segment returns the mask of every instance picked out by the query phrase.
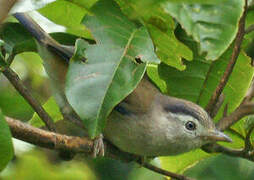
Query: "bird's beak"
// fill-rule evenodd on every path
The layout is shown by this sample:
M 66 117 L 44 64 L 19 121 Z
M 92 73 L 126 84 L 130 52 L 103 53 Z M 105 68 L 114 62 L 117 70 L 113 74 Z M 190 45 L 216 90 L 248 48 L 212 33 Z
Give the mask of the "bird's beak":
M 212 141 L 219 141 L 232 142 L 232 139 L 230 137 L 223 133 L 217 130 L 211 130 L 209 133 L 209 135 L 205 137 L 207 140 Z

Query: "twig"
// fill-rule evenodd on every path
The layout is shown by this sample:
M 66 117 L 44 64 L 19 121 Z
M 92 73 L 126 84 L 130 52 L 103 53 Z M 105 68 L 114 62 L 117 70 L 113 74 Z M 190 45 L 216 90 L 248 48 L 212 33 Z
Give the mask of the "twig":
M 228 113 L 228 104 L 226 104 L 223 111 L 223 117 L 226 117 Z
M 203 150 L 209 153 L 222 153 L 230 156 L 237 157 L 241 157 L 243 158 L 254 162 L 254 152 L 252 151 L 247 151 L 244 149 L 233 149 L 222 146 L 218 144 L 208 144 L 202 147 Z
M 31 106 L 43 121 L 47 127 L 50 131 L 55 131 L 55 128 L 54 123 L 50 116 L 48 114 L 40 104 L 32 95 L 24 85 L 16 73 L 8 67 L 4 67 L 2 71 L 5 76 L 15 88 L 26 100 Z
M 63 135 L 43 130 L 24 123 L 18 120 L 15 120 L 11 118 L 7 117 L 5 117 L 6 120 L 11 130 L 13 137 L 24 141 L 38 146 L 50 149 L 58 150 L 62 150 L 79 153 L 84 153 L 88 154 L 88 153 L 92 152 L 93 141 L 86 138 L 76 137 Z
M 2 23 L 7 16 L 12 7 L 14 6 L 17 1 L 18 0 L 1 0 L 0 3 L 0 24 Z
M 249 157 L 245 157 L 247 156 L 243 153 L 243 149 L 233 149 L 222 146 L 218 144 L 207 144 L 202 147 L 202 149 L 209 153 L 221 153 L 236 157 L 240 157 L 245 158 L 251 160 Z M 253 161 L 253 158 L 252 160 Z
M 242 149 L 236 150 L 237 149 L 232 149 L 222 146 L 218 144 L 207 144 L 205 145 L 204 145 L 202 149 L 209 153 L 222 153 L 232 156 L 237 156 L 239 157 L 242 153 Z
M 35 145 L 45 148 L 61 151 L 76 153 L 82 153 L 91 156 L 93 151 L 93 141 L 86 137 L 68 136 L 56 133 L 43 130 L 24 123 L 20 121 L 7 117 L 5 118 L 11 130 L 13 137 Z M 134 155 L 120 151 L 108 142 L 104 142 L 106 146 L 106 155 L 115 159 L 119 159 L 127 162 L 135 160 L 139 158 L 138 156 Z M 179 180 L 192 180 L 185 176 L 170 172 L 159 168 L 149 164 L 150 163 L 143 163 L 144 167 L 148 169 L 163 175 L 178 179 Z
M 206 107 L 206 110 L 210 115 L 213 110 L 213 109 L 219 98 L 223 90 L 226 85 L 231 74 L 235 65 L 240 52 L 240 49 L 245 32 L 245 20 L 247 12 L 247 7 L 248 9 L 247 2 L 249 1 L 245 0 L 244 12 L 243 13 L 242 17 L 240 18 L 238 26 L 239 26 L 235 41 L 235 43 L 232 55 L 224 73 L 218 85 L 213 93 L 212 97 L 210 98 L 209 102 Z
M 243 117 L 252 114 L 254 114 L 254 103 L 244 103 L 246 104 L 241 104 L 236 110 L 229 115 L 227 116 L 222 118 L 216 125 L 216 127 L 220 130 L 225 130 L 230 127 L 230 126 L 238 121 Z
M 239 106 L 229 115 L 227 117 L 227 104 L 225 107 L 223 116 L 218 122 L 216 125 L 218 129 L 223 130 L 227 129 L 228 128 L 233 124 L 240 120 L 243 116 L 254 114 L 254 103 L 250 101 L 253 99 L 254 95 L 254 83 L 252 79 L 252 83 L 246 95 Z
M 250 25 L 245 31 L 245 34 L 252 33 L 250 32 L 254 31 L 254 24 Z
M 165 170 L 157 167 L 149 163 L 139 163 L 142 165 L 146 168 L 158 173 L 163 175 L 171 177 L 178 180 L 194 180 L 191 178 L 187 177 L 183 175 L 178 174 L 171 172 Z
M 217 103 L 216 102 L 215 106 L 212 111 L 210 115 L 212 119 L 213 118 L 214 118 L 218 112 L 222 105 L 224 101 L 225 97 L 223 93 L 219 96 Z

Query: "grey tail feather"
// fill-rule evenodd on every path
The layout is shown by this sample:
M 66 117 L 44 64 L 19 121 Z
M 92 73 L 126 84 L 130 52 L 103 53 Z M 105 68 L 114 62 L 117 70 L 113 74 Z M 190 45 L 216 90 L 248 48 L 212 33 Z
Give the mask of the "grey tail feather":
M 33 37 L 35 37 L 37 41 L 41 43 L 45 43 L 45 42 L 50 40 L 51 42 L 52 38 L 35 22 L 28 14 L 24 13 L 15 13 L 14 16 L 25 28 L 27 30 L 31 33 Z
M 34 38 L 41 44 L 49 48 L 49 50 L 53 51 L 60 56 L 68 63 L 74 52 L 70 50 L 70 49 L 63 46 L 57 42 L 40 27 L 28 14 L 24 13 L 15 13 L 14 16 L 24 27 L 27 31 L 29 31 Z

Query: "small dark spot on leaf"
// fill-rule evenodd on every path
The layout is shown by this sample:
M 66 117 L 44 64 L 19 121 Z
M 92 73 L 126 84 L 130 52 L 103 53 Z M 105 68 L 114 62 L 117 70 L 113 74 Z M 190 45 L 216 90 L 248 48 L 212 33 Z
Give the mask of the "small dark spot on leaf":
M 135 61 L 139 64 L 143 63 L 142 62 L 141 57 L 141 55 L 138 55 L 135 57 Z
M 87 58 L 83 58 L 82 57 L 81 62 L 86 63 L 87 62 Z

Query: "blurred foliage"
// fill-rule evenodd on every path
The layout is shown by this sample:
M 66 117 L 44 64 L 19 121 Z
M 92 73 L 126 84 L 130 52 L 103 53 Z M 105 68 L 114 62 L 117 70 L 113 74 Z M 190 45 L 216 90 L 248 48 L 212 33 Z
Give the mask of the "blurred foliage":
M 200 47 L 199 51 L 200 55 L 205 53 L 205 59 L 212 60 L 218 59 L 221 55 L 229 46 L 233 41 L 237 32 L 238 28 L 238 22 L 243 12 L 244 1 L 234 0 L 229 0 L 216 4 L 191 4 L 165 3 L 165 11 L 172 15 L 178 21 L 188 34 L 192 36 L 194 40 L 198 42 Z
M 45 155 L 41 152 L 37 151 L 32 151 L 25 153 L 21 156 L 16 158 L 15 160 L 9 167 L 2 177 L 2 179 L 7 180 L 19 179 L 20 180 L 35 180 L 33 179 L 42 180 L 64 180 L 68 179 L 75 180 L 95 180 L 96 177 L 91 169 L 85 164 L 81 162 L 74 162 L 70 163 L 66 162 L 55 164 L 49 161 Z
M 48 89 L 45 85 L 46 81 L 46 77 L 45 73 L 41 64 L 41 60 L 38 55 L 34 53 L 29 53 L 27 52 L 17 55 L 13 61 L 11 67 L 14 71 L 18 73 L 19 76 L 24 82 L 27 85 L 28 89 L 33 89 L 37 91 L 32 91 L 33 95 L 43 102 L 49 93 Z M 5 115 L 23 120 L 29 120 L 33 114 L 33 110 L 30 106 L 23 98 L 4 77 L 0 74 L 0 84 L 1 82 L 0 91 L 0 107 Z
M 67 179 L 76 180 L 119 180 L 123 179 L 130 180 L 161 180 L 165 179 L 163 176 L 141 167 L 139 165 L 131 163 L 123 163 L 118 161 L 105 158 L 92 159 L 88 159 L 80 161 L 73 160 L 64 162 L 58 161 L 53 162 L 47 158 L 43 152 L 37 150 L 33 150 L 17 156 L 8 167 L 0 176 L 0 180 L 10 180 L 14 179 L 25 180 L 31 180 L 35 179 L 42 180 L 48 179 L 51 180 L 56 179 L 63 180 Z M 196 178 L 198 180 L 210 180 L 214 179 L 219 180 L 249 180 L 254 178 L 254 166 L 252 162 L 240 158 L 230 157 L 223 155 L 220 155 L 208 158 L 189 168 L 184 174 L 190 177 Z M 154 163 L 158 166 L 160 164 Z
M 13 158 L 14 152 L 13 146 L 11 138 L 12 138 L 10 130 L 7 123 L 6 124 L 5 119 L 0 109 L 0 131 L 1 129 L 0 138 L 0 172 L 6 167 L 9 161 Z

